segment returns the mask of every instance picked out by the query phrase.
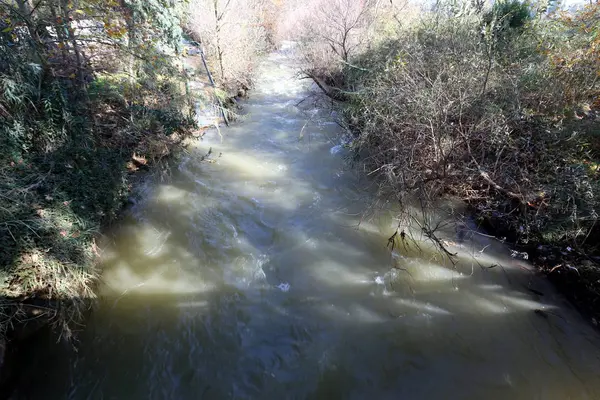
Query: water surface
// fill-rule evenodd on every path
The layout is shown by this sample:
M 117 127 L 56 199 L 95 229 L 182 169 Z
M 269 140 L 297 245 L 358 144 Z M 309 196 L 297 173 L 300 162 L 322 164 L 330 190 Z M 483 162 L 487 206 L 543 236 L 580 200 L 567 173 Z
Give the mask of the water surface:
M 261 68 L 256 89 L 246 107 L 245 121 L 222 131 L 223 139 L 213 131 L 191 148 L 167 179 L 151 178 L 140 188 L 137 203 L 112 233 L 104 248 L 100 304 L 80 334 L 77 353 L 57 350 L 32 367 L 33 383 L 22 393 L 23 398 L 90 399 L 363 399 L 521 399 L 600 399 L 600 354 L 597 335 L 548 284 L 519 267 L 507 249 L 479 234 L 451 249 L 461 254 L 457 266 L 422 241 L 419 251 L 413 242 L 392 251 L 385 246 L 397 223 L 385 209 L 364 219 L 362 213 L 373 201 L 368 184 L 346 165 L 336 123 L 306 99 L 306 82 L 299 81 L 284 52 L 274 53 Z M 210 148 L 212 162 L 200 161 Z

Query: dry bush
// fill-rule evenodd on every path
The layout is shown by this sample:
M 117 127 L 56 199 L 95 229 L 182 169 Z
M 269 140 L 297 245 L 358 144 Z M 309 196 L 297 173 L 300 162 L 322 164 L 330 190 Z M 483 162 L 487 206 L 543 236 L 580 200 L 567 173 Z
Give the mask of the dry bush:
M 588 150 L 593 138 L 573 132 L 571 121 L 555 111 L 572 105 L 555 96 L 556 88 L 564 87 L 559 75 L 552 74 L 546 55 L 536 50 L 535 26 L 529 26 L 509 38 L 491 38 L 496 42 L 493 47 L 485 36 L 485 21 L 477 12 L 457 17 L 435 16 L 404 30 L 402 34 L 352 60 L 360 69 L 348 67 L 344 70 L 346 101 L 343 108 L 348 123 L 357 136 L 353 146 L 370 175 L 381 179 L 383 194 L 397 196 L 401 201 L 416 197 L 430 205 L 444 195 L 453 195 L 474 205 L 480 215 L 499 220 L 524 242 L 562 239 L 579 246 L 588 240 L 595 225 L 600 198 L 595 155 Z
M 556 80 L 561 84 L 559 99 L 566 103 L 575 104 L 581 111 L 586 112 L 593 107 L 600 108 L 600 2 L 593 2 L 574 13 L 561 12 L 554 14 L 548 25 L 556 27 L 552 29 L 547 29 L 548 33 L 540 45 L 544 53 L 548 55 L 548 59 L 553 73 L 561 79 Z
M 247 88 L 251 86 L 253 70 L 260 56 L 268 50 L 269 42 L 268 32 L 261 18 L 271 12 L 270 3 L 266 0 L 194 0 L 190 3 L 187 27 L 193 37 L 200 41 L 205 49 L 208 60 L 215 72 L 216 76 L 227 89 L 235 91 L 239 88 Z
M 445 195 L 451 195 L 470 203 L 481 217 L 502 222 L 503 229 L 524 242 L 567 240 L 575 246 L 591 242 L 599 205 L 598 168 L 599 150 L 594 107 L 598 100 L 598 6 L 589 6 L 572 17 L 548 17 L 542 4 L 533 7 L 515 0 L 501 1 L 490 7 L 479 1 L 439 1 L 428 13 L 411 4 L 379 1 L 313 0 L 300 7 L 287 3 L 278 29 L 281 37 L 298 41 L 305 75 L 313 79 L 328 96 L 339 101 L 346 122 L 356 137 L 352 145 L 366 172 L 380 181 L 382 194 L 402 200 L 419 198 L 422 204 L 432 204 Z
M 312 0 L 299 5 L 294 2 L 289 2 L 281 13 L 278 29 L 278 38 L 296 41 L 299 45 L 299 56 L 305 67 L 305 73 L 312 78 L 322 80 L 327 84 L 341 84 L 339 75 L 352 57 L 361 53 L 376 41 L 376 36 L 380 28 L 385 27 L 384 17 L 396 17 L 400 9 L 392 2 L 377 0 Z

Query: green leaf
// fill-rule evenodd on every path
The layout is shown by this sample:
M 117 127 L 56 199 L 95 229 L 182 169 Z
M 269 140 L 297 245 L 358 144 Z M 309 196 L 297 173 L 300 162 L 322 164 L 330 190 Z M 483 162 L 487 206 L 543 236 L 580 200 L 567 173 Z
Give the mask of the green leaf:
M 13 29 L 13 27 L 8 27 L 4 29 L 3 28 L 2 33 L 7 33 L 12 31 Z

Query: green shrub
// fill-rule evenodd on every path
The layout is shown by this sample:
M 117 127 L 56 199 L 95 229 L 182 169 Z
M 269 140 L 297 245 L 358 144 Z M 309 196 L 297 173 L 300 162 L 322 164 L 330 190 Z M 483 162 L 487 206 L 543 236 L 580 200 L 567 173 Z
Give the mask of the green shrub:
M 0 335 L 26 317 L 18 313 L 20 301 L 32 296 L 48 303 L 46 313 L 60 323 L 71 319 L 76 322 L 93 296 L 92 288 L 96 279 L 94 238 L 101 224 L 115 217 L 129 193 L 129 172 L 138 169 L 132 160 L 145 164 L 165 157 L 176 142 L 173 132 L 186 132 L 195 125 L 188 113 L 189 99 L 183 89 L 185 79 L 176 63 L 180 36 L 178 5 L 167 6 L 161 1 L 131 0 L 118 7 L 115 2 L 79 1 L 76 8 L 73 2 L 41 0 L 34 2 L 4 2 L 0 4 L 0 296 Z M 91 21 L 103 28 L 87 30 L 75 27 Z
M 517 0 L 501 0 L 494 3 L 490 11 L 486 12 L 483 16 L 483 25 L 485 29 L 491 30 L 498 40 L 506 40 L 509 36 L 517 34 L 523 31 L 528 23 L 532 20 L 532 15 L 533 11 L 528 3 Z

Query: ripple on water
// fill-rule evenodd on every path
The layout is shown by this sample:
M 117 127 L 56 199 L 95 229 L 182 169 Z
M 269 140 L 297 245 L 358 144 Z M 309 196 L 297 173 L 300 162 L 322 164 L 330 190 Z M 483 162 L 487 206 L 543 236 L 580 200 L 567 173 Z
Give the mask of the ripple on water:
M 234 259 L 230 266 L 225 266 L 224 273 L 225 282 L 230 285 L 243 289 L 247 289 L 251 287 L 255 287 L 264 286 L 266 283 L 266 275 L 262 267 L 269 261 L 269 257 L 263 254 L 256 256 L 252 254 L 241 256 Z
M 339 145 L 332 146 L 330 150 L 330 154 L 334 155 L 340 153 L 343 149 L 343 145 L 337 144 Z
M 216 398 L 374 398 L 388 399 L 485 398 L 600 399 L 598 379 L 600 356 L 578 316 L 562 306 L 552 310 L 551 291 L 542 299 L 532 297 L 525 287 L 534 277 L 497 269 L 485 270 L 462 263 L 444 266 L 424 245 L 417 257 L 398 251 L 391 255 L 384 245 L 397 223 L 387 225 L 382 233 L 376 225 L 361 220 L 360 229 L 350 229 L 358 220 L 352 216 L 367 195 L 353 185 L 354 174 L 345 167 L 339 153 L 351 137 L 331 145 L 327 117 L 316 109 L 305 131 L 307 140 L 298 142 L 301 126 L 307 119 L 292 107 L 303 88 L 277 55 L 276 64 L 265 66 L 253 97 L 248 101 L 249 121 L 231 130 L 223 130 L 223 143 L 217 137 L 211 145 L 225 154 L 216 164 L 199 163 L 200 152 L 184 159 L 168 184 L 151 182 L 143 186 L 129 222 L 123 221 L 112 251 L 106 251 L 103 281 L 107 295 L 117 295 L 92 314 L 89 328 L 82 337 L 80 351 L 66 367 L 45 364 L 33 372 L 37 397 L 69 398 L 69 393 L 49 389 L 56 381 L 65 380 L 73 398 L 173 399 Z M 533 311 L 548 310 L 545 319 Z M 501 255 L 484 261 L 500 262 Z
M 283 292 L 288 292 L 290 289 L 290 284 L 286 282 L 283 282 L 276 286 L 276 287 Z

